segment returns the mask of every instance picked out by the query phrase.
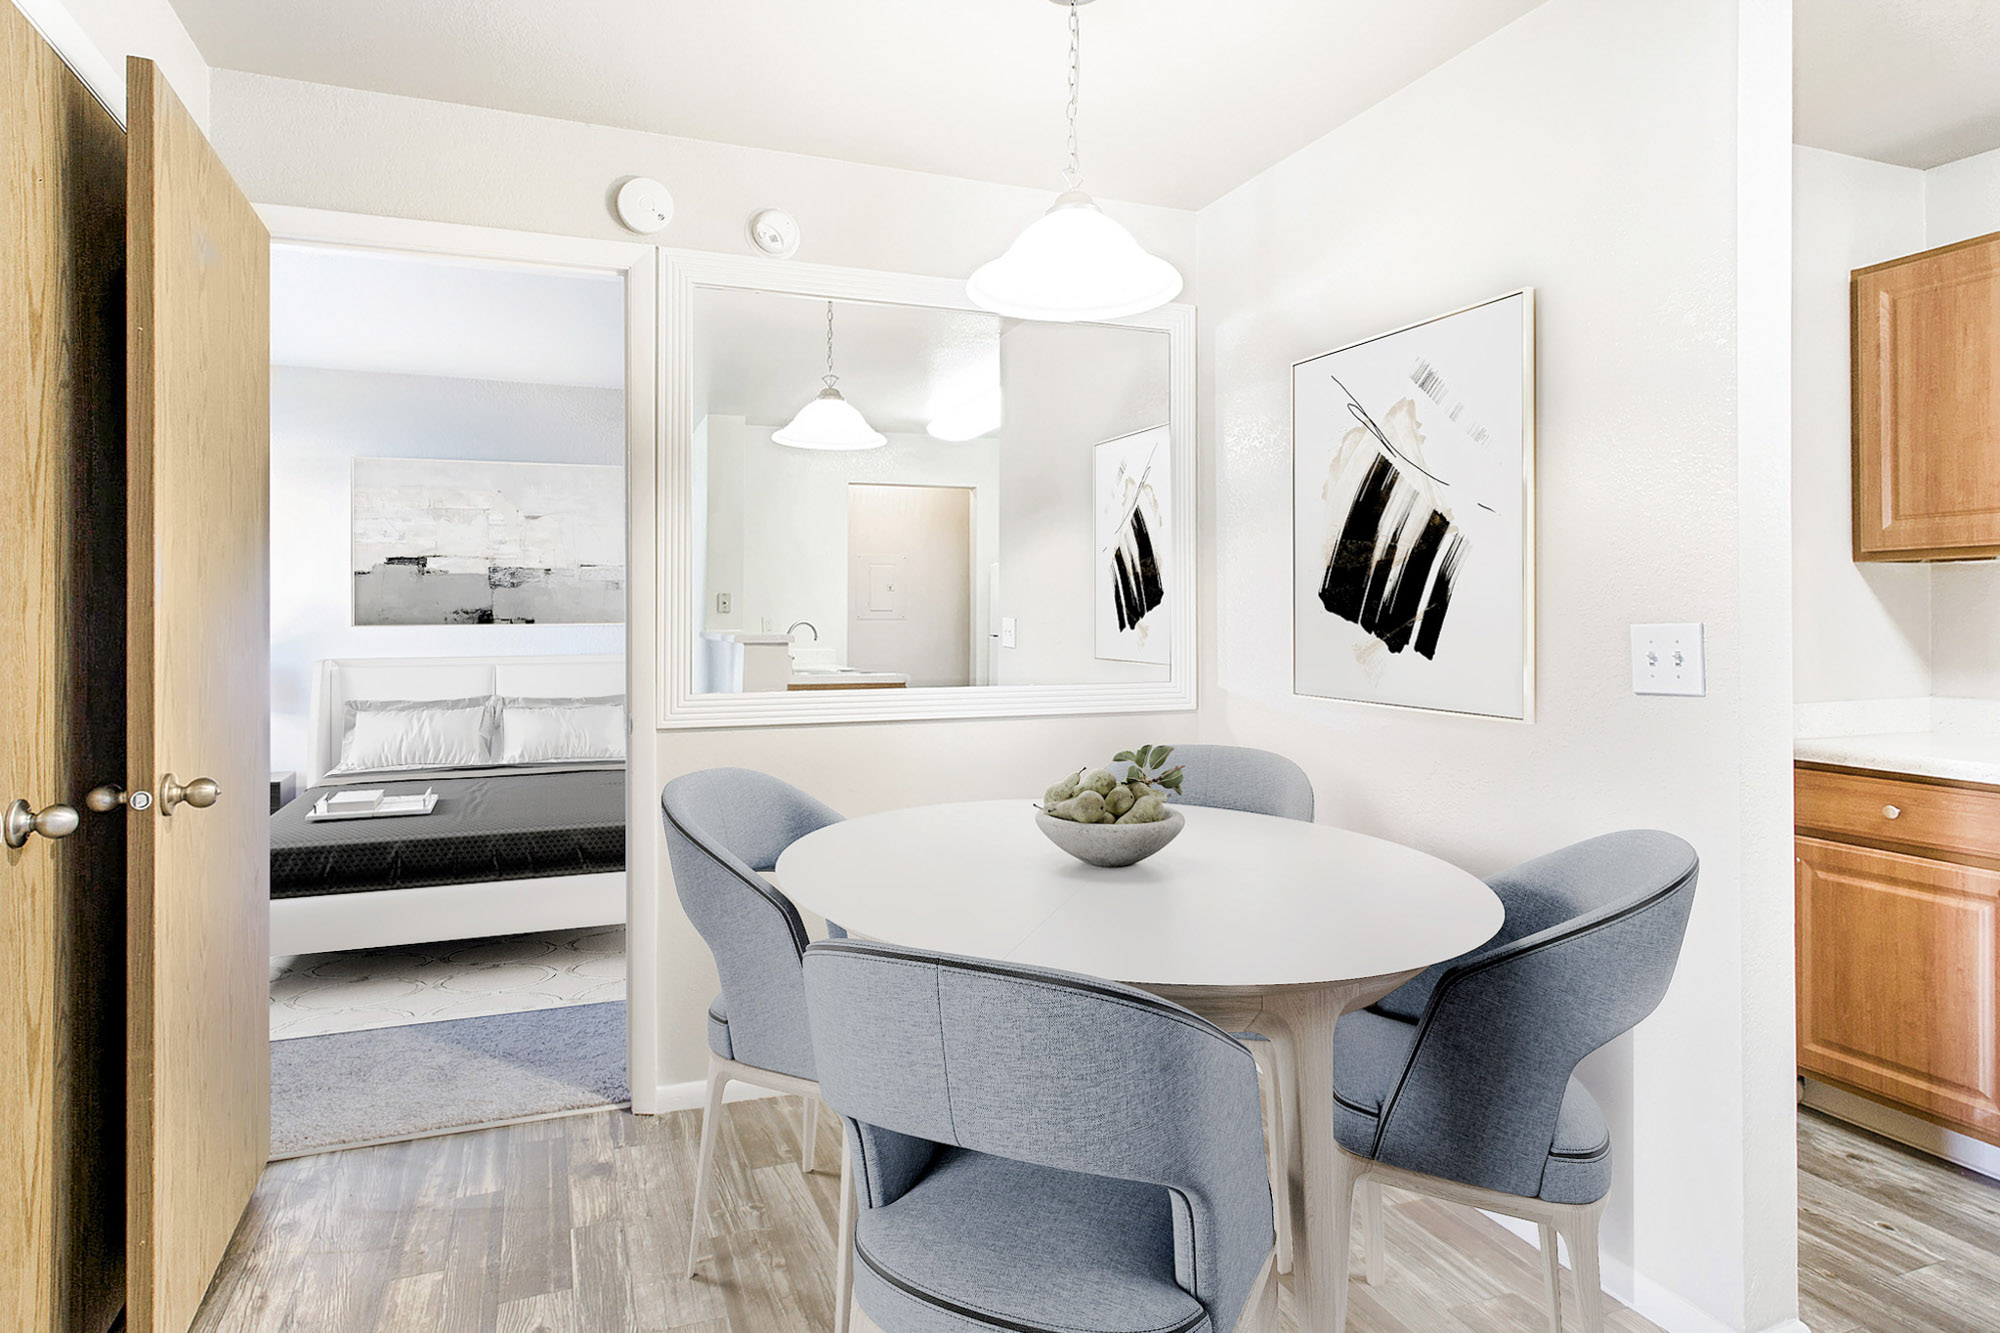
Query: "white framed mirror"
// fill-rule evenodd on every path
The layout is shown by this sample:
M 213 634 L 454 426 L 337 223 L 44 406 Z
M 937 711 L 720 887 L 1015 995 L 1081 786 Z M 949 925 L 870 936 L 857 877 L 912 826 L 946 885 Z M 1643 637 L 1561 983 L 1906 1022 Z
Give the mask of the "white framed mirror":
M 664 364 L 660 474 L 660 727 L 689 728 L 890 720 L 1186 710 L 1195 707 L 1196 431 L 1194 309 L 1184 304 L 1104 323 L 1055 324 L 1005 319 L 971 305 L 961 281 L 667 250 L 661 268 L 661 341 Z

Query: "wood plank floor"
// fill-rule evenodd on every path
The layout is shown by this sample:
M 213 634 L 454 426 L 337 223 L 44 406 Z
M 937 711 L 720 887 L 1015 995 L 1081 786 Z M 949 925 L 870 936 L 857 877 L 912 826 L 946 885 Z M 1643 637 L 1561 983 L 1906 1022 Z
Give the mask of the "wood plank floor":
M 695 1112 L 647 1118 L 609 1111 L 285 1161 L 269 1167 L 194 1326 L 198 1333 L 405 1333 L 820 1333 L 833 1325 L 832 1262 L 839 1154 L 836 1118 L 821 1115 L 820 1174 L 799 1171 L 800 1102 L 775 1098 L 730 1104 L 718 1149 L 713 1238 L 699 1279 L 683 1277 L 698 1123 Z M 1388 1275 L 1381 1288 L 1355 1281 L 1349 1327 L 1357 1333 L 1499 1330 L 1539 1333 L 1547 1327 L 1535 1250 L 1473 1211 L 1389 1192 Z M 1615 1333 L 1643 1333 L 1655 1326 L 1621 1309 L 1609 1322 Z M 1281 1297 L 1281 1328 L 1293 1330 L 1288 1288 Z M 1565 1290 L 1566 1317 L 1577 1320 L 1573 1290 Z
M 699 1280 L 682 1278 L 697 1122 L 692 1112 L 651 1118 L 610 1111 L 288 1161 L 269 1167 L 195 1325 L 202 1333 L 365 1333 L 423 1329 L 451 1333 L 800 1333 L 832 1326 L 831 1257 L 837 1177 L 798 1171 L 798 1101 L 773 1098 L 730 1105 L 719 1149 L 714 1236 Z M 1801 1313 L 1815 1333 L 1990 1333 L 2000 1318 L 2000 1185 L 1808 1111 L 1799 1117 Z M 1476 1212 L 1390 1192 L 1387 1281 L 1379 1288 L 1353 1284 L 1351 1327 L 1359 1333 L 1490 1330 L 1544 1330 L 1535 1252 Z M 837 1121 L 823 1115 L 820 1161 L 838 1163 Z M 1622 1309 L 1609 1322 L 1622 1333 L 1642 1333 L 1653 1325 Z M 1281 1299 L 1281 1327 L 1292 1329 L 1289 1290 Z M 1575 1320 L 1574 1290 L 1565 1290 L 1566 1319 Z
M 1946 1164 L 1809 1110 L 1799 1119 L 1801 1316 L 1815 1333 L 1988 1333 L 2000 1326 L 2000 1183 Z

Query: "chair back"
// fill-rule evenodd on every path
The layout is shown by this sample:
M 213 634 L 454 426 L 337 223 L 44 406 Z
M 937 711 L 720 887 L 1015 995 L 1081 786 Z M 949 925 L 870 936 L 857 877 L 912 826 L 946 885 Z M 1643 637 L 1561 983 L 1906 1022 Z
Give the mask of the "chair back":
M 1314 819 L 1314 794 L 1310 779 L 1297 763 L 1275 752 L 1245 747 L 1191 744 L 1174 746 L 1169 762 L 1185 765 L 1185 779 L 1177 803 L 1234 810 L 1310 822 Z M 1130 773 L 1129 763 L 1113 769 Z
M 667 783 L 660 797 L 671 868 L 679 900 L 712 952 L 721 982 L 735 1059 L 747 1065 L 807 1079 L 814 1078 L 813 1052 L 806 1018 L 801 959 L 810 940 L 795 906 L 759 873 L 773 869 L 780 853 L 799 837 L 842 819 L 837 812 L 779 779 L 753 770 L 723 768 L 690 773 Z
M 1538 1194 L 1568 1081 L 1580 1059 L 1637 1024 L 1660 1004 L 1675 971 L 1697 880 L 1698 859 L 1691 845 L 1667 832 L 1636 830 L 1601 836 L 1525 863 L 1490 881 L 1507 907 L 1507 923 L 1496 940 L 1443 967 L 1426 997 L 1408 1064 L 1382 1108 L 1374 1157 L 1384 1163 L 1529 1198 Z
M 804 966 L 821 1089 L 829 1105 L 849 1120 L 859 1146 L 857 1195 L 866 1207 L 884 1206 L 922 1174 L 935 1145 L 949 1145 L 1031 1164 L 1161 1185 L 1170 1192 L 1180 1284 L 1208 1309 L 1216 1328 L 1232 1327 L 1272 1244 L 1272 1217 L 1254 1060 L 1239 1042 L 1187 1010 L 1137 989 L 1074 974 L 947 956 L 851 939 L 811 945 Z

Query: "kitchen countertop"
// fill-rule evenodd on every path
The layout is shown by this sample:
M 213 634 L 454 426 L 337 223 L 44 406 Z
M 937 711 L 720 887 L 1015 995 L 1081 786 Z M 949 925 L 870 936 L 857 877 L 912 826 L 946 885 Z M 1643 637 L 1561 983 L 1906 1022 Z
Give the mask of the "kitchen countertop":
M 1794 741 L 1796 761 L 2000 786 L 2000 735 L 1969 731 L 1927 731 L 1799 738 Z

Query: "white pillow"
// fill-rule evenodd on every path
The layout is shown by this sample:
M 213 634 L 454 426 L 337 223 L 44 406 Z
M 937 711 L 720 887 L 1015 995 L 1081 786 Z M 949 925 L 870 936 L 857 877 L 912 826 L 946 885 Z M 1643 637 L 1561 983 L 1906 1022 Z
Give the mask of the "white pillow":
M 602 698 L 568 699 L 501 698 L 497 763 L 516 764 L 623 760 L 626 755 L 625 703 L 621 695 Z
M 340 759 L 330 774 L 411 769 L 466 767 L 491 763 L 493 702 L 488 698 L 429 701 L 348 700 Z

